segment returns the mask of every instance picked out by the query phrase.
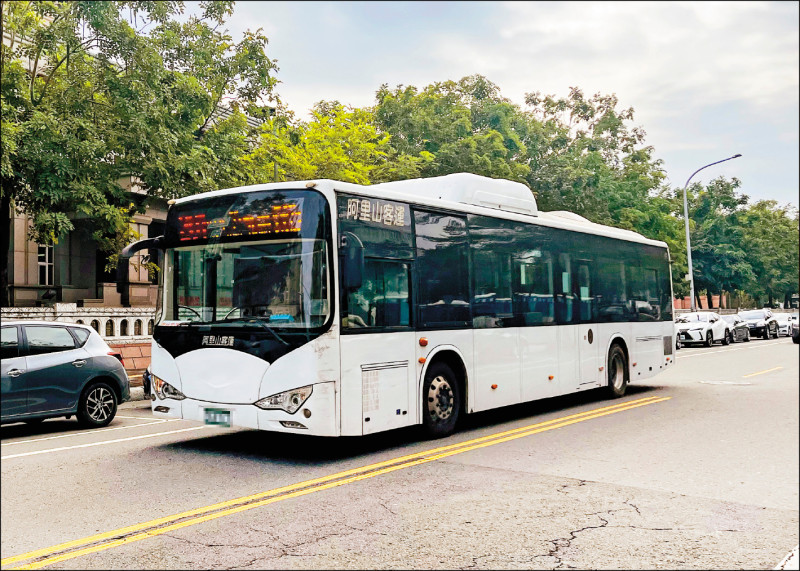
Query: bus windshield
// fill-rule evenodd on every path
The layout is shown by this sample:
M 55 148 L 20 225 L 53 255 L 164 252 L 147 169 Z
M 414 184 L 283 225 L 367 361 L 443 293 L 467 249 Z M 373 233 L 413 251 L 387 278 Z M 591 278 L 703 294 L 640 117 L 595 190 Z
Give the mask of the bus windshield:
M 167 247 L 163 272 L 163 287 L 157 308 L 156 325 L 171 326 L 194 324 L 219 324 L 225 327 L 250 327 L 272 330 L 276 328 L 307 330 L 323 326 L 330 316 L 329 221 L 325 199 L 314 191 L 287 191 L 262 191 L 216 196 L 177 205 L 169 211 L 166 234 Z
M 165 311 L 161 312 L 161 326 L 170 321 L 212 323 L 228 323 L 235 321 L 245 324 L 261 321 L 272 327 L 301 328 L 314 328 L 324 324 L 329 314 L 327 252 L 325 240 L 301 240 L 237 243 L 179 248 L 168 252 L 164 291 Z

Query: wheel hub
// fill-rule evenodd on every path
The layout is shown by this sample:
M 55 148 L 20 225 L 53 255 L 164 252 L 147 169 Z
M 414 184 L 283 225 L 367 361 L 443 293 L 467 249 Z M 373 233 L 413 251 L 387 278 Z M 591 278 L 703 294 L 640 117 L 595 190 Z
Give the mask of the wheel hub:
M 453 405 L 454 399 L 452 389 L 447 380 L 441 376 L 437 376 L 431 383 L 428 396 L 428 409 L 429 413 L 433 419 L 441 421 L 448 419 L 453 413 L 454 409 Z

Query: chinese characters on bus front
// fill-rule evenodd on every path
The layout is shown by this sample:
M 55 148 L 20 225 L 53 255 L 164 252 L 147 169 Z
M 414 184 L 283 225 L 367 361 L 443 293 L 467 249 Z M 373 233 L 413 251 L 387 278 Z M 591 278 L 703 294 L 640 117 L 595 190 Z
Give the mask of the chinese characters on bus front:
M 402 205 L 396 205 L 388 203 L 366 199 L 348 198 L 347 200 L 346 219 L 355 221 L 372 222 L 382 224 L 386 226 L 397 226 L 402 227 L 406 225 L 405 207 Z
M 204 240 L 210 237 L 214 238 L 262 235 L 271 235 L 283 233 L 299 232 L 301 228 L 302 214 L 299 204 L 287 203 L 289 204 L 271 205 L 259 211 L 251 210 L 244 211 L 236 210 L 231 210 L 223 216 L 210 219 L 203 213 L 188 214 L 178 217 L 179 224 L 178 231 L 180 241 Z

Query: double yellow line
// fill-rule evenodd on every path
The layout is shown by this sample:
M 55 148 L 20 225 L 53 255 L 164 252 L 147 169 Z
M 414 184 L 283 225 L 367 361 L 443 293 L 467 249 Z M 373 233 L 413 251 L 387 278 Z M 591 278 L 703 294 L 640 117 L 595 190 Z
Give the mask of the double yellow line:
M 156 536 L 185 527 L 252 509 L 280 501 L 324 490 L 452 456 L 458 454 L 605 416 L 668 400 L 672 397 L 647 397 L 596 409 L 494 434 L 463 442 L 432 449 L 302 482 L 192 510 L 18 555 L 0 560 L 2 566 L 23 562 L 28 562 L 13 569 L 34 569 Z

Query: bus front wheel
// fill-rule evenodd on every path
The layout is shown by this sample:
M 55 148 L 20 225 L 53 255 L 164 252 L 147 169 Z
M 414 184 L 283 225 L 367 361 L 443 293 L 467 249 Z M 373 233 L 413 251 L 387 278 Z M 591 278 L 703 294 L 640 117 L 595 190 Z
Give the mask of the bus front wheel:
M 614 398 L 619 398 L 625 395 L 629 380 L 629 376 L 627 364 L 627 359 L 623 350 L 618 344 L 613 344 L 609 352 L 607 365 L 608 377 L 608 382 L 607 389 L 609 397 Z
M 461 407 L 461 398 L 460 389 L 456 377 L 451 368 L 442 362 L 432 364 L 426 373 L 422 389 L 422 417 L 424 429 L 428 436 L 435 438 L 440 438 L 450 435 L 455 429 Z

